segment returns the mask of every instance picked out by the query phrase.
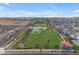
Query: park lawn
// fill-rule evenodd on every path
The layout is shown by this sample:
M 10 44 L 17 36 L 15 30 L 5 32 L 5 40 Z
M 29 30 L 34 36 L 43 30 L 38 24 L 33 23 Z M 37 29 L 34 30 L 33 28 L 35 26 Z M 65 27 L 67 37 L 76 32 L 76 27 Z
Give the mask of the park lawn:
M 46 24 L 36 24 L 33 26 L 40 27 L 38 26 L 43 27 L 47 27 L 47 29 L 45 30 L 43 30 L 39 33 L 41 34 L 36 34 L 30 33 L 28 37 L 27 38 L 25 37 L 24 41 L 25 39 L 25 43 L 23 44 L 25 44 L 25 48 L 52 48 L 57 49 L 55 48 L 60 48 L 60 43 L 61 45 L 60 41 L 61 37 L 60 37 L 59 33 L 55 32 L 54 29 L 51 29 L 53 28 Z
M 36 27 L 34 26 L 39 27 L 47 27 L 49 25 L 45 24 L 36 24 L 32 26 Z

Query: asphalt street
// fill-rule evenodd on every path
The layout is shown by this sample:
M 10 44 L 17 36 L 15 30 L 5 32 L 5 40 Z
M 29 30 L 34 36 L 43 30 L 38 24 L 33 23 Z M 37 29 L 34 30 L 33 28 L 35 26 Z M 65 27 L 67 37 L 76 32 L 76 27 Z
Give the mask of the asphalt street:
M 57 51 L 35 51 L 37 52 L 33 51 L 27 51 L 29 52 L 23 51 L 8 51 L 3 54 L 4 55 L 79 55 L 79 52 L 75 52 L 69 51 L 71 52 L 67 51 L 59 51 L 61 52 Z
M 24 31 L 24 28 L 22 27 L 18 27 L 20 28 L 16 28 L 12 30 L 10 30 L 6 33 L 4 33 L 4 34 L 0 36 L 0 47 L 5 47 L 8 43 L 11 39 L 12 40 L 18 36 L 20 32 Z

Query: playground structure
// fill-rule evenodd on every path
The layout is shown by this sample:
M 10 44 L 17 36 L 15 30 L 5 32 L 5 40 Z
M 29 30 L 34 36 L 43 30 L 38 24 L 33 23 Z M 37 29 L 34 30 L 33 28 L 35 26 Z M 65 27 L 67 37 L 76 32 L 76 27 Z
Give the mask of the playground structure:
M 66 39 L 63 39 L 61 40 L 62 48 L 71 49 L 73 46 L 70 42 L 65 40 Z

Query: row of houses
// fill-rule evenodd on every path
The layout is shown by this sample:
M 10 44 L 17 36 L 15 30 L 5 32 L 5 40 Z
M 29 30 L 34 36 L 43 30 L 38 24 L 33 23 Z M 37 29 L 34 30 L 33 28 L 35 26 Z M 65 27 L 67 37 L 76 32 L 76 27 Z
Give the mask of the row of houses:
M 74 32 L 78 32 L 79 30 L 79 17 L 60 17 L 46 18 L 40 18 L 42 17 L 38 18 L 26 17 L 14 17 L 16 18 L 12 17 L 14 18 L 10 17 L 8 18 L 0 18 L 0 25 L 10 25 L 19 26 L 24 25 L 30 23 L 31 20 L 32 22 L 32 24 L 41 23 L 47 23 L 52 26 L 56 28 L 60 33 L 65 34 L 72 34 Z

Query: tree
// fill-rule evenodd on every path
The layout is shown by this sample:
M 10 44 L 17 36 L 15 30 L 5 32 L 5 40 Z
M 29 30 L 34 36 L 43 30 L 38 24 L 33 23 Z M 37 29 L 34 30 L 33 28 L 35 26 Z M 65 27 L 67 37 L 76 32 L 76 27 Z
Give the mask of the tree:
M 50 41 L 50 40 L 47 41 L 49 45 Z
M 35 48 L 39 48 L 39 44 L 36 44 Z

